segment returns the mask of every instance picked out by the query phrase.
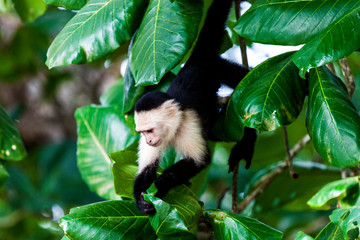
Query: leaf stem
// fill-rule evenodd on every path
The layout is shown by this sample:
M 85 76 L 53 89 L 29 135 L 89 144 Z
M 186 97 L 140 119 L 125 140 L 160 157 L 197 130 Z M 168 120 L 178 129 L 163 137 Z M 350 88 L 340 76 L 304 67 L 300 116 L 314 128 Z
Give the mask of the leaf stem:
M 246 197 L 238 206 L 238 212 L 242 212 L 248 205 L 264 191 L 274 179 L 286 169 L 288 168 L 288 165 L 286 161 L 281 162 L 276 168 L 267 174 L 262 177 L 255 185 L 255 189 L 248 195 Z M 289 158 L 292 160 L 310 141 L 311 140 L 308 134 L 307 133 L 289 152 Z
M 356 85 L 355 84 L 354 76 L 351 70 L 347 60 L 346 58 L 342 58 L 344 59 L 340 59 L 339 61 L 342 71 L 344 77 L 345 83 L 346 86 L 348 91 L 349 97 L 351 99 L 354 93 Z
M 290 149 L 289 145 L 287 129 L 286 126 L 283 126 L 284 138 L 286 153 L 285 162 L 286 162 L 289 169 L 290 175 L 293 179 L 297 179 L 298 177 L 298 175 L 295 170 L 293 164 L 293 160 L 290 155 Z

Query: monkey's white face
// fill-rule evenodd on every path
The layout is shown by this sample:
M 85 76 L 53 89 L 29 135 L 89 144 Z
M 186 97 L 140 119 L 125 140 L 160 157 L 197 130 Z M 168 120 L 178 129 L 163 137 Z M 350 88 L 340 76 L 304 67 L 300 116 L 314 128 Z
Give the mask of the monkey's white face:
M 147 111 L 135 112 L 135 117 L 136 131 L 141 133 L 145 138 L 147 144 L 153 147 L 157 147 L 162 145 L 167 145 L 171 141 L 174 136 L 181 121 L 181 111 L 179 111 L 177 105 L 173 104 L 173 100 L 169 100 L 164 103 L 158 108 Z

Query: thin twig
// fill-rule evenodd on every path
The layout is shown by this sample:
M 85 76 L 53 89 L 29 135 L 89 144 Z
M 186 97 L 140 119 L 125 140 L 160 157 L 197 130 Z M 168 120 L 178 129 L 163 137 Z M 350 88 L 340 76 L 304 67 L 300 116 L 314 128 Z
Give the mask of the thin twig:
M 242 59 L 242 64 L 247 68 L 249 68 L 248 60 L 247 56 L 246 47 L 246 42 L 244 38 L 240 36 L 239 37 L 239 41 L 241 53 Z M 240 0 L 236 0 L 235 3 L 235 9 L 236 19 L 238 20 L 241 16 L 241 10 L 240 5 L 241 1 Z
M 347 60 L 346 58 L 342 58 L 344 59 L 340 59 L 339 61 L 342 71 L 344 77 L 345 83 L 346 86 L 348 91 L 349 97 L 351 99 L 355 90 L 355 83 L 354 76 L 351 70 Z
M 286 169 L 288 168 L 288 164 L 285 160 L 284 162 L 280 163 L 276 168 L 267 174 L 265 175 L 255 184 L 256 188 L 248 195 L 246 197 L 238 206 L 238 211 L 241 212 L 256 198 L 260 195 L 273 180 L 281 173 Z M 290 159 L 292 159 L 310 142 L 310 138 L 309 135 L 305 135 L 289 152 L 290 154 Z
M 238 177 L 239 163 L 237 163 L 234 168 L 233 172 L 232 183 L 232 212 L 236 213 L 238 212 L 237 207 L 237 203 L 238 193 L 237 189 L 238 183 Z M 242 63 L 244 67 L 249 68 L 246 50 L 246 46 L 245 39 L 239 36 L 240 49 L 242 58 Z M 236 19 L 238 20 L 241 16 L 240 0 L 236 0 L 235 3 L 235 9 Z
M 290 149 L 289 145 L 287 129 L 286 126 L 283 126 L 284 138 L 286 153 L 285 162 L 286 162 L 289 169 L 290 175 L 293 179 L 297 179 L 298 177 L 298 175 L 295 170 L 293 164 L 293 160 L 290 156 Z

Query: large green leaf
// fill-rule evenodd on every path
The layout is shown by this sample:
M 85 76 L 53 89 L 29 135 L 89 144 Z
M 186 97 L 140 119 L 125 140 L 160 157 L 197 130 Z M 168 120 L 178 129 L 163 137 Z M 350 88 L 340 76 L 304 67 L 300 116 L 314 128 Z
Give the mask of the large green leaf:
M 299 74 L 304 78 L 307 71 L 312 68 L 322 66 L 328 63 L 335 61 L 344 57 L 356 50 L 360 48 L 360 24 L 357 23 L 360 21 L 360 1 L 355 6 L 345 13 L 336 21 L 327 28 L 325 32 L 312 39 L 293 56 L 293 60 L 300 70 Z
M 118 80 L 108 88 L 104 94 L 100 97 L 100 101 L 101 105 L 106 106 L 116 105 L 122 108 L 123 103 L 124 87 L 124 78 L 122 78 Z
M 130 128 L 126 126 L 126 119 L 121 113 L 121 109 L 117 106 L 108 107 L 92 106 L 89 106 L 78 109 L 75 114 L 78 127 L 78 145 L 77 149 L 78 167 L 85 182 L 89 185 L 90 189 L 106 199 L 114 199 L 118 198 L 115 193 L 111 167 L 112 163 L 108 154 L 114 152 L 125 149 L 133 144 L 138 140 L 138 136 L 132 135 Z
M 295 240 L 313 240 L 315 239 L 310 236 L 302 232 L 299 232 L 294 239 Z
M 49 68 L 77 63 L 84 63 L 93 61 L 102 57 L 112 52 L 125 42 L 131 38 L 139 24 L 145 7 L 147 2 L 140 0 L 129 1 L 121 0 L 90 0 L 68 23 L 55 39 L 48 50 L 46 63 Z
M 306 82 L 297 75 L 298 70 L 291 60 L 292 53 L 286 53 L 270 59 L 261 64 L 254 69 L 243 79 L 235 90 L 230 100 L 229 105 L 233 105 L 235 112 L 227 114 L 237 114 L 244 122 L 246 126 L 257 129 L 260 131 L 270 131 L 275 129 L 280 126 L 289 124 L 295 120 L 301 111 L 305 95 Z
M 63 7 L 70 10 L 77 10 L 82 8 L 89 0 L 44 0 L 45 3 L 53 5 L 60 7 Z
M 135 81 L 136 85 L 150 85 L 158 83 L 165 73 L 169 71 L 177 65 L 184 57 L 192 45 L 197 35 L 199 25 L 203 12 L 203 0 L 190 0 L 176 1 L 172 2 L 168 0 L 151 0 L 138 31 L 132 47 L 130 61 L 130 69 Z
M 307 42 L 316 36 L 324 32 L 327 27 L 335 21 L 342 17 L 345 12 L 359 5 L 359 0 L 344 0 L 340 1 L 326 0 L 321 1 L 307 0 L 297 0 L 293 1 L 283 0 L 257 0 L 252 6 L 239 20 L 234 30 L 240 35 L 248 39 L 256 42 L 268 44 L 291 45 L 299 45 Z
M 311 69 L 309 77 L 309 99 L 307 113 L 306 124 L 310 136 L 318 153 L 323 158 L 333 165 L 341 168 L 354 166 L 360 162 L 360 117 L 348 97 L 346 89 L 341 80 L 330 72 L 326 67 Z
M 112 169 L 114 177 L 114 182 L 116 194 L 122 197 L 133 198 L 133 186 L 134 182 L 137 172 L 138 168 L 136 160 L 137 160 L 137 152 L 133 151 L 118 151 L 120 152 L 111 153 L 110 155 L 111 159 L 115 162 Z
M 183 185 L 173 189 L 165 196 L 164 201 L 154 196 L 155 187 L 153 186 L 148 190 L 153 193 L 144 195 L 144 200 L 152 202 L 156 210 L 156 214 L 151 216 L 150 217 L 150 221 L 153 228 L 160 239 L 196 239 L 194 234 L 197 228 L 198 221 L 202 214 L 202 207 L 194 194 L 190 191 L 191 190 Z
M 331 222 L 335 223 L 337 226 L 341 228 L 343 235 L 344 239 L 348 239 L 353 240 L 359 239 L 360 235 L 360 223 L 359 225 L 360 217 L 360 208 L 358 207 L 359 208 L 343 209 L 336 209 L 330 216 L 330 218 Z
M 23 22 L 32 22 L 37 18 L 45 13 L 47 5 L 42 1 L 44 0 L 12 0 L 17 13 L 18 13 L 21 18 Z
M 108 239 L 132 239 L 136 240 L 147 239 L 156 239 L 156 236 L 150 224 L 148 216 L 142 215 L 138 210 L 134 201 L 108 201 L 88 205 L 71 209 L 70 214 L 60 219 L 60 225 L 63 229 L 65 234 L 71 239 L 84 240 L 95 239 L 93 240 Z
M 322 229 L 320 233 L 316 236 L 315 240 L 347 240 L 343 238 L 342 232 L 339 226 L 335 225 L 334 223 L 330 222 L 326 227 Z
M 351 194 L 352 196 L 353 190 L 355 187 L 359 192 L 359 184 L 360 180 L 359 177 L 353 177 L 349 178 L 343 179 L 336 181 L 327 184 L 310 199 L 307 203 L 313 208 L 322 209 L 326 210 L 327 209 L 333 204 L 336 199 L 340 200 L 347 197 Z
M 225 212 L 218 210 L 205 210 L 205 218 L 212 226 L 214 231 L 215 237 L 218 240 L 236 239 L 243 240 L 255 240 L 259 239 L 263 240 L 282 239 L 283 234 L 279 231 L 272 228 L 266 225 L 255 219 L 236 214 Z
M 13 122 L 9 117 L 4 109 L 0 105 L 0 159 L 9 160 L 20 160 L 24 158 L 27 154 L 20 135 L 16 127 Z

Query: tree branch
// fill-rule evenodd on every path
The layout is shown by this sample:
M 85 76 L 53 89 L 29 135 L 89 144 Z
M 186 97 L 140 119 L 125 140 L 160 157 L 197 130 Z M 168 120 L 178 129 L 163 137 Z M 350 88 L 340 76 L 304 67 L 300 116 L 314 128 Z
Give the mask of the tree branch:
M 297 179 L 298 178 L 298 174 L 296 172 L 294 168 L 292 159 L 290 155 L 290 149 L 288 139 L 287 129 L 286 126 L 283 126 L 284 137 L 286 153 L 285 162 L 287 163 L 287 167 L 289 168 L 290 175 L 293 179 Z
M 288 168 L 288 163 L 284 160 L 283 162 L 279 164 L 276 168 L 267 174 L 262 177 L 255 185 L 255 189 L 248 195 L 246 197 L 238 206 L 238 212 L 242 212 L 251 202 L 261 194 L 274 179 L 286 169 Z M 310 139 L 309 135 L 305 135 L 289 152 L 289 158 L 292 160 L 310 141 Z
M 351 99 L 355 90 L 355 83 L 354 76 L 351 70 L 347 60 L 346 58 L 342 58 L 344 59 L 340 59 L 339 61 L 342 71 L 344 77 L 345 83 L 346 86 L 348 91 L 349 97 Z

